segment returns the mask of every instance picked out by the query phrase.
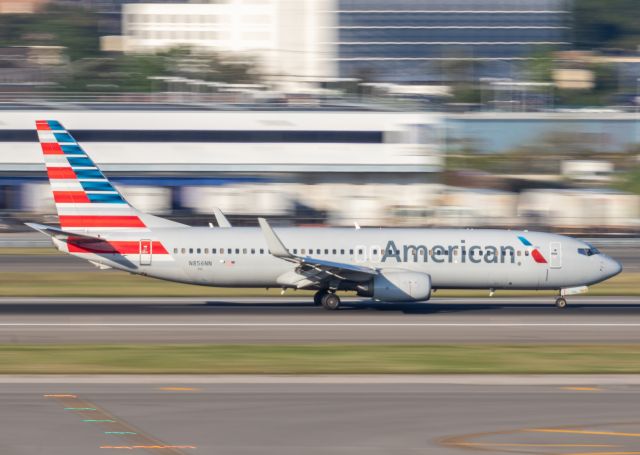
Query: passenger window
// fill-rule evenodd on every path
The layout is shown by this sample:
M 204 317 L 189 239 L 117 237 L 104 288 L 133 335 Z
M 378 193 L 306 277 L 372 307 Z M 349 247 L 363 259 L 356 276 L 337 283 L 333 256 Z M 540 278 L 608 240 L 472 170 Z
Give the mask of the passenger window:
M 517 256 L 521 256 L 522 255 L 522 251 L 520 250 L 517 251 Z
M 260 253 L 261 255 L 264 254 L 264 249 L 260 249 Z
M 301 254 L 304 254 L 302 255 L 306 254 L 306 250 L 305 249 L 301 249 Z
M 325 249 L 324 252 L 325 255 L 328 255 L 329 254 L 329 250 L 327 249 Z
M 372 253 L 374 254 L 372 255 L 376 255 L 378 254 L 378 250 L 377 249 L 373 249 Z
M 197 248 L 196 252 L 197 254 L 201 254 L 201 249 L 199 248 Z
M 211 251 L 213 253 L 211 254 L 216 254 L 217 252 L 218 251 L 214 248 L 213 247 Z
M 333 249 L 332 252 L 333 255 L 336 255 L 337 254 L 337 250 L 335 249 Z
M 349 249 L 349 254 L 352 255 L 354 254 L 354 250 L 353 249 Z
M 222 256 L 225 252 L 225 249 L 224 248 L 220 248 L 220 253 Z
M 189 254 L 193 254 L 193 248 L 189 248 Z
M 238 248 L 235 249 L 235 254 L 240 254 L 240 249 Z
M 345 250 L 343 249 L 341 249 L 340 252 L 341 255 L 344 255 L 345 254 Z
M 177 254 L 178 253 L 178 249 L 176 248 L 174 248 L 173 251 L 174 254 Z
M 319 249 L 317 249 L 316 252 L 316 254 L 320 255 L 321 254 L 321 250 Z
M 185 254 L 186 252 L 185 248 L 182 248 L 181 251 L 182 254 Z
M 251 254 L 254 255 L 255 255 L 255 249 L 251 249 Z
M 242 251 L 243 254 L 247 254 L 247 250 L 245 247 Z
M 293 249 L 293 254 L 297 254 L 297 249 Z
M 204 254 L 208 254 L 209 253 L 209 249 L 207 248 L 204 249 Z
M 529 256 L 530 254 L 529 250 L 525 250 L 525 256 Z

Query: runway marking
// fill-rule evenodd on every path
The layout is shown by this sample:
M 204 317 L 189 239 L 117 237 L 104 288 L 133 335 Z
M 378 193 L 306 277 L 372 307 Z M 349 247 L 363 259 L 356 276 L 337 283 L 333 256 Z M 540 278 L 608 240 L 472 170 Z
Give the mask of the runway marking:
M 100 446 L 100 449 L 114 449 L 131 450 L 142 449 L 147 450 L 151 449 L 152 450 L 157 449 L 155 450 L 176 449 L 196 449 L 196 446 L 184 445 L 135 445 L 133 446 Z
M 618 432 L 600 431 L 582 430 L 560 429 L 529 429 L 524 431 L 528 432 L 547 433 L 577 434 L 586 435 L 618 436 L 619 437 L 640 437 L 640 433 L 630 433 Z
M 563 390 L 574 391 L 601 391 L 601 389 L 596 387 L 562 387 Z
M 474 447 L 483 447 L 481 446 L 490 447 L 552 447 L 556 448 L 561 447 L 571 447 L 578 448 L 576 447 L 589 448 L 615 448 L 621 446 L 608 444 L 581 444 L 577 443 L 573 444 L 569 443 L 564 444 L 560 443 L 555 444 L 553 443 L 492 443 L 470 442 L 459 442 L 452 445 Z
M 568 455 L 640 455 L 640 452 L 634 451 L 635 452 L 630 452 L 624 451 L 626 452 L 587 452 L 575 453 L 565 454 Z
M 190 387 L 160 387 L 159 390 L 164 391 L 198 391 L 199 389 L 194 388 Z
M 570 327 L 601 328 L 614 327 L 625 328 L 640 328 L 640 323 L 0 323 L 0 328 L 5 327 L 110 327 L 129 328 L 152 327 L 270 327 L 276 328 L 281 327 L 344 327 L 348 328 L 359 327 L 425 327 L 436 328 L 440 327 L 447 328 L 479 328 L 540 327 L 554 327 L 565 328 Z
M 166 455 L 186 455 L 181 449 L 193 449 L 197 447 L 190 445 L 171 445 L 143 432 L 130 424 L 115 416 L 105 409 L 95 404 L 71 394 L 48 394 L 44 397 L 54 399 L 64 405 L 64 409 L 76 412 L 78 416 L 82 418 L 81 422 L 91 423 L 103 428 L 103 434 L 120 439 L 121 444 L 98 446 L 103 449 L 135 450 L 139 449 L 154 453 L 162 453 Z

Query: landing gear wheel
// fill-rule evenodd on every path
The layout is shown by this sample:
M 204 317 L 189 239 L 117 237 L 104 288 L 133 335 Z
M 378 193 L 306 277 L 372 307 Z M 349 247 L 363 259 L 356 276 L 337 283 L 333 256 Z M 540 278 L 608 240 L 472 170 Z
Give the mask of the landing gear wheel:
M 322 290 L 318 291 L 314 294 L 314 305 L 318 306 L 322 304 L 322 300 L 327 293 L 326 291 Z
M 555 304 L 557 308 L 562 309 L 566 308 L 567 304 L 567 300 L 562 297 L 560 297 L 556 300 Z
M 336 294 L 332 293 L 328 293 L 323 296 L 321 303 L 324 309 L 332 311 L 339 309 L 340 305 L 340 298 Z

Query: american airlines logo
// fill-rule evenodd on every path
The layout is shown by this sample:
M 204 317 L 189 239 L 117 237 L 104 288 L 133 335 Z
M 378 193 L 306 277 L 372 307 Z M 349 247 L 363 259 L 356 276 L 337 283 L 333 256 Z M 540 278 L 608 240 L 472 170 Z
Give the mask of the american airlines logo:
M 399 262 L 427 262 L 431 261 L 435 263 L 486 263 L 490 264 L 507 263 L 516 264 L 516 249 L 512 246 L 473 245 L 469 246 L 462 239 L 459 245 L 435 245 L 430 249 L 424 244 L 416 245 L 408 244 L 398 247 L 394 241 L 389 240 L 383 252 L 382 262 L 394 261 Z M 537 249 L 532 249 L 532 256 L 537 263 L 547 263 Z M 531 247 L 530 243 L 524 246 Z

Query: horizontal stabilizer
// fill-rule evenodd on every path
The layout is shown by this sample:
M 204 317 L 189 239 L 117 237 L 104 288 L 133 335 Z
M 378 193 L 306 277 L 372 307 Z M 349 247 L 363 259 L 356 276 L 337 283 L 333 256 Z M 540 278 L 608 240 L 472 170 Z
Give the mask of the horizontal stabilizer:
M 51 237 L 61 240 L 66 241 L 69 237 L 73 238 L 74 243 L 82 243 L 83 240 L 89 242 L 104 241 L 98 237 L 91 236 L 84 234 L 69 232 L 62 229 L 50 226 L 40 224 L 36 223 L 25 223 L 25 225 L 33 229 Z

